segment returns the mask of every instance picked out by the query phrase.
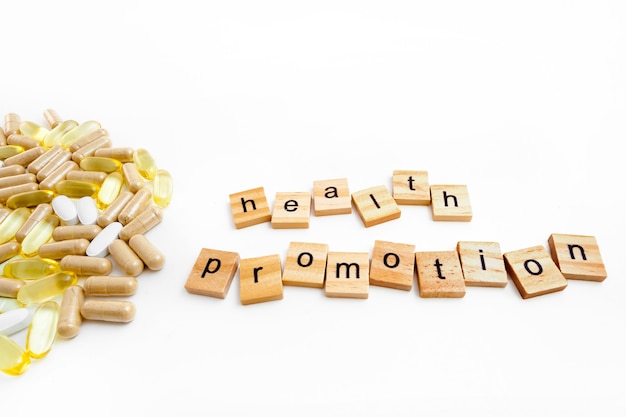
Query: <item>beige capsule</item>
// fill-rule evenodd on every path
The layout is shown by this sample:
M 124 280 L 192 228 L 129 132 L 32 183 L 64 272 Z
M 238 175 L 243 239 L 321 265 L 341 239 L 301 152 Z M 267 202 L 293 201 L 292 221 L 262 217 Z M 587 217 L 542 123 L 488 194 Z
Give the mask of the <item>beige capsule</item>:
M 79 333 L 82 322 L 82 316 L 80 312 L 81 307 L 84 302 L 84 289 L 79 285 L 74 285 L 67 288 L 62 295 L 59 318 L 57 326 L 57 333 L 64 338 L 73 338 Z
M 54 190 L 55 185 L 66 177 L 67 173 L 79 169 L 77 162 L 67 160 L 56 169 L 47 176 L 44 180 L 39 183 L 39 188 L 42 190 Z
M 0 177 L 0 189 L 3 188 L 10 187 L 22 184 L 29 183 L 36 183 L 37 181 L 36 176 L 31 173 L 26 173 L 5 177 Z
M 81 314 L 85 319 L 112 322 L 131 322 L 135 316 L 136 310 L 135 305 L 129 301 L 113 300 L 89 299 L 84 302 L 81 308 Z
M 47 203 L 42 203 L 35 207 L 27 219 L 23 224 L 17 231 L 15 235 L 15 239 L 21 243 L 28 234 L 36 225 L 40 221 L 50 215 L 53 211 L 51 204 Z
M 63 226 L 58 226 L 53 232 L 52 238 L 56 241 L 62 241 L 76 239 L 86 239 L 90 241 L 103 229 L 97 225 L 65 225 Z
M 90 276 L 85 279 L 83 286 L 86 296 L 130 296 L 136 293 L 138 286 L 138 282 L 136 278 L 132 276 Z
M 151 242 L 147 238 L 144 234 L 135 234 L 127 241 L 130 247 L 150 270 L 159 270 L 163 268 L 166 259 L 163 253 Z
M 45 148 L 39 146 L 32 148 L 18 154 L 5 159 L 4 162 L 4 166 L 20 165 L 21 166 L 26 167 L 40 156 L 45 153 Z
M 47 150 L 33 161 L 27 166 L 27 170 L 29 173 L 36 174 L 46 165 L 57 155 L 63 152 L 64 148 L 60 145 L 55 145 Z
M 46 178 L 63 164 L 71 159 L 71 154 L 68 150 L 63 150 L 55 155 L 49 160 L 47 164 L 40 168 L 37 173 L 37 177 L 38 181 L 42 181 L 46 179 Z
M 99 149 L 95 151 L 94 156 L 101 157 L 106 157 L 116 159 L 122 163 L 133 162 L 134 148 L 128 147 L 112 147 L 110 148 L 105 148 Z
M 6 146 L 7 144 L 6 140 L 6 136 L 3 128 L 1 126 L 0 128 L 0 146 Z
M 59 264 L 62 271 L 72 272 L 78 275 L 86 276 L 87 275 L 108 275 L 112 270 L 112 263 L 108 258 L 92 257 L 85 255 L 67 255 L 60 260 Z
M 0 275 L 0 297 L 16 298 L 19 291 L 26 283 L 24 280 L 4 277 Z
M 102 137 L 90 142 L 72 153 L 72 160 L 79 163 L 85 158 L 93 155 L 96 150 L 102 148 L 106 148 L 111 147 L 112 142 L 109 137 Z
M 121 229 L 119 235 L 120 238 L 127 241 L 131 237 L 136 234 L 143 234 L 150 230 L 162 221 L 163 216 L 160 208 L 156 206 L 150 206 Z
M 139 172 L 136 165 L 132 163 L 124 163 L 122 167 L 122 171 L 125 183 L 129 190 L 134 193 L 141 189 L 145 186 L 145 181 Z
M 36 139 L 30 137 L 15 133 L 7 136 L 7 145 L 13 145 L 20 146 L 25 149 L 31 149 L 37 147 L 41 147 L 41 142 Z
M 4 127 L 4 135 L 9 136 L 18 132 L 21 121 L 21 117 L 15 113 L 9 113 L 5 115 L 4 122 L 5 120 Z
M 0 189 L 0 203 L 5 204 L 8 199 L 15 195 L 27 192 L 37 191 L 39 189 L 39 185 L 36 183 L 32 183 L 28 182 L 30 183 L 25 183 L 18 185 L 13 186 Z
M 107 130 L 101 128 L 93 131 L 85 135 L 73 142 L 69 146 L 69 151 L 74 152 L 94 141 L 100 139 L 104 137 L 109 137 Z
M 130 276 L 138 276 L 144 271 L 144 264 L 142 260 L 130 247 L 126 241 L 119 239 L 115 239 L 108 247 L 108 252 L 120 267 L 124 273 Z
M 90 241 L 83 238 L 77 238 L 75 239 L 71 239 L 52 242 L 45 243 L 38 248 L 38 255 L 42 258 L 55 259 L 60 259 L 68 255 L 85 255 L 87 247 L 89 246 Z
M 52 129 L 54 128 L 63 121 L 63 120 L 54 109 L 46 109 L 43 114 L 44 117 L 50 128 Z
M 3 178 L 12 176 L 17 175 L 24 174 L 26 171 L 24 167 L 19 165 L 11 165 L 13 166 L 1 167 L 0 170 L 0 178 Z
M 152 195 L 151 191 L 147 188 L 142 188 L 137 191 L 119 214 L 118 221 L 124 225 L 128 224 L 131 221 L 147 208 L 151 204 L 152 200 Z
M 99 226 L 103 228 L 112 223 L 118 220 L 119 214 L 124 208 L 132 198 L 134 194 L 131 192 L 126 190 L 121 192 L 118 196 L 106 209 L 102 211 L 98 217 L 96 222 Z
M 107 176 L 107 173 L 103 172 L 93 171 L 89 171 L 75 170 L 70 172 L 66 175 L 66 179 L 69 180 L 85 181 L 93 183 L 99 186 L 103 183 Z
M 0 245 L 0 262 L 3 262 L 19 254 L 21 247 L 20 243 L 14 241 L 10 241 Z

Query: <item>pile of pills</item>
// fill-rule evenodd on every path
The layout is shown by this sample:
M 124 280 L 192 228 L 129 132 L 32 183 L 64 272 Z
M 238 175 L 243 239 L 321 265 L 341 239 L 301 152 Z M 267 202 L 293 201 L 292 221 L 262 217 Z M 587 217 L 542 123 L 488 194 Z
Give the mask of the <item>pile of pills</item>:
M 170 204 L 173 187 L 172 177 L 167 170 L 159 169 L 148 150 L 129 147 L 114 147 L 107 131 L 96 121 L 62 120 L 54 110 L 45 110 L 43 124 L 23 120 L 15 113 L 5 114 L 4 128 L 0 127 L 0 371 L 10 375 L 22 375 L 28 368 L 32 360 L 46 357 L 58 336 L 69 340 L 77 335 L 84 320 L 93 320 L 126 323 L 133 320 L 136 309 L 133 302 L 118 298 L 132 296 L 137 290 L 137 278 L 146 268 L 155 271 L 164 267 L 165 256 L 144 234 L 162 222 L 164 209 Z M 25 346 L 21 346 L 12 336 L 21 331 L 26 331 Z M 119 276 L 111 275 L 116 264 L 123 273 Z

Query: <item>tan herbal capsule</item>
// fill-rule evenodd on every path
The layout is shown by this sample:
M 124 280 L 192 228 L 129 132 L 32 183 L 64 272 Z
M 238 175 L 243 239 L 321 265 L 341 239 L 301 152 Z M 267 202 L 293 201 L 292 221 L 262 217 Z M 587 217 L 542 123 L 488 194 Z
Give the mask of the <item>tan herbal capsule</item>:
M 110 260 L 106 258 L 92 257 L 84 255 L 67 255 L 60 260 L 59 264 L 62 271 L 72 272 L 78 275 L 108 275 L 112 269 L 112 264 Z
M 110 147 L 112 142 L 110 138 L 106 137 L 101 137 L 85 145 L 72 153 L 72 160 L 76 162 L 76 163 L 80 163 L 83 159 L 87 157 L 92 156 L 97 149 Z
M 83 281 L 83 286 L 86 296 L 130 296 L 136 293 L 138 286 L 138 282 L 136 278 L 132 276 L 90 276 Z
M 99 157 L 106 157 L 116 159 L 122 163 L 133 162 L 134 148 L 128 147 L 112 147 L 110 148 L 102 148 L 95 151 L 94 156 Z
M 18 132 L 19 130 L 19 126 L 21 122 L 21 118 L 18 114 L 14 113 L 9 113 L 5 115 L 4 134 L 7 137 Z
M 124 225 L 128 224 L 131 221 L 147 208 L 151 203 L 152 195 L 151 191 L 147 188 L 142 188 L 137 191 L 123 209 L 120 213 L 118 217 L 118 221 Z
M 19 254 L 21 246 L 18 242 L 14 241 L 10 241 L 0 245 L 0 262 L 3 262 Z
M 132 321 L 135 315 L 136 311 L 135 305 L 131 302 L 128 301 L 91 299 L 84 302 L 81 308 L 81 315 L 88 320 L 95 320 L 111 322 L 128 322 Z
M 4 159 L 4 166 L 19 165 L 25 167 L 40 156 L 45 152 L 45 148 L 39 146 L 27 150 L 14 156 Z
M 93 183 L 99 186 L 103 183 L 107 176 L 107 173 L 103 172 L 93 171 L 89 171 L 75 170 L 70 172 L 66 176 L 66 180 L 81 181 L 85 181 Z
M 6 140 L 6 136 L 3 128 L 1 126 L 0 128 L 0 146 L 6 146 L 7 144 Z M 131 159 L 132 161 L 132 158 Z
M 16 298 L 19 291 L 26 283 L 24 280 L 4 277 L 0 277 L 0 296 L 10 298 Z
M 121 229 L 119 235 L 120 238 L 127 241 L 131 237 L 136 234 L 143 234 L 150 230 L 162 221 L 162 210 L 156 206 L 150 206 Z
M 84 291 L 82 287 L 78 285 L 74 285 L 69 287 L 64 291 L 61 302 L 59 319 L 57 327 L 57 333 L 64 338 L 73 338 L 79 333 L 82 322 L 82 316 L 80 312 L 81 307 L 84 302 Z
M 0 177 L 0 188 L 5 188 L 27 183 L 36 183 L 37 181 L 35 174 L 25 173 L 24 174 L 20 174 L 8 177 Z
M 79 168 L 78 164 L 73 161 L 66 161 L 60 166 L 48 175 L 44 180 L 39 183 L 39 188 L 42 190 L 54 190 L 55 185 L 66 177 L 67 173 L 73 170 L 78 170 Z
M 17 231 L 15 235 L 15 239 L 21 243 L 26 236 L 35 226 L 38 222 L 45 218 L 53 212 L 52 206 L 48 203 L 44 203 L 37 206 L 31 213 L 27 220 L 23 224 Z
M 135 193 L 144 187 L 145 183 L 144 179 L 139 172 L 136 165 L 132 162 L 123 164 L 122 169 L 125 184 L 131 192 Z
M 51 109 L 46 109 L 43 114 L 44 117 L 50 128 L 52 129 L 54 128 L 63 121 L 55 110 Z
M 119 214 L 134 195 L 131 191 L 122 191 L 118 196 L 99 216 L 96 223 L 103 228 L 113 222 L 117 221 Z
M 144 271 L 144 263 L 125 241 L 120 239 L 115 239 L 108 247 L 109 253 L 124 272 L 126 274 L 130 276 L 138 276 Z
M 25 149 L 30 149 L 38 147 L 41 147 L 41 143 L 37 140 L 30 137 L 19 134 L 13 133 L 7 137 L 7 144 L 12 145 L 19 146 Z
M 71 151 L 63 150 L 50 159 L 47 164 L 40 168 L 37 173 L 37 177 L 38 181 L 42 181 L 46 179 L 49 175 L 57 169 L 63 164 L 71 159 Z
M 90 241 L 103 229 L 97 225 L 68 225 L 66 226 L 58 226 L 53 232 L 52 238 L 56 241 L 62 241 L 76 239 L 86 239 Z
M 101 128 L 89 133 L 82 137 L 71 143 L 68 148 L 70 152 L 75 152 L 89 143 L 104 137 L 109 137 L 108 133 L 105 129 Z
M 39 189 L 39 185 L 36 183 L 32 183 L 28 182 L 30 183 L 25 183 L 18 185 L 13 186 L 0 189 L 0 203 L 5 204 L 9 198 L 15 195 L 27 192 L 35 191 Z
M 139 257 L 150 270 L 158 270 L 162 269 L 165 263 L 165 255 L 160 251 L 142 234 L 135 234 L 127 241 L 130 247 Z
M 25 173 L 25 168 L 19 165 L 13 165 L 11 166 L 5 167 L 1 167 L 0 170 L 0 178 L 2 178 L 11 176 L 18 175 Z
M 71 239 L 45 243 L 39 247 L 38 254 L 41 258 L 55 259 L 60 259 L 68 255 L 85 255 L 88 246 L 90 242 L 87 239 L 79 238 L 77 239 Z
M 33 161 L 27 166 L 27 170 L 29 173 L 36 174 L 56 156 L 64 150 L 61 145 L 56 145 L 47 150 Z

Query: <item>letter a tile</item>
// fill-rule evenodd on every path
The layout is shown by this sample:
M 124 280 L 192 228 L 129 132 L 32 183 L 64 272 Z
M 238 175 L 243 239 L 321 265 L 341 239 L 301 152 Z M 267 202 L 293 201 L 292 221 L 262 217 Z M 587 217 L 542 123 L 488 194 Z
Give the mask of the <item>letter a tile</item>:
M 551 256 L 561 271 L 565 278 L 601 282 L 608 276 L 601 256 L 595 236 L 588 236 L 565 234 L 552 234 L 549 238 L 549 245 L 551 252 Z
M 234 276 L 238 268 L 239 258 L 239 253 L 202 248 L 192 268 L 185 285 L 185 289 L 190 293 L 224 299 L 229 289 Z
M 392 220 L 397 219 L 401 216 L 401 212 L 396 202 L 390 194 L 385 186 L 380 185 L 356 192 L 352 194 L 352 200 L 365 226 L 368 227 L 383 223 Z
M 271 212 L 265 194 L 263 186 L 252 189 L 230 194 L 230 205 L 236 229 L 239 229 L 265 222 L 271 221 Z
M 333 215 L 342 214 L 351 214 L 352 208 L 347 178 L 339 178 L 341 179 L 322 180 L 314 181 L 313 188 L 313 194 L 314 212 L 315 216 Z
M 521 295 L 525 299 L 559 291 L 564 290 L 567 286 L 567 281 L 551 258 L 547 250 L 542 246 L 536 246 L 509 252 L 504 254 L 505 263 L 507 270 Z

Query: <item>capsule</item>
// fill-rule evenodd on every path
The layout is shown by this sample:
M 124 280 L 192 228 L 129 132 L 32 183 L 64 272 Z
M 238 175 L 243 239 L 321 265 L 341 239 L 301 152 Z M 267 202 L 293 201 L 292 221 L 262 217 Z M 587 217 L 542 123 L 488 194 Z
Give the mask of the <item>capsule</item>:
M 4 146 L 0 146 L 0 160 L 4 160 L 8 158 L 19 154 L 25 150 L 22 146 L 14 145 L 2 145 Z
M 36 140 L 41 143 L 42 143 L 44 137 L 49 133 L 49 129 L 46 128 L 34 122 L 30 121 L 24 121 L 20 123 L 20 129 L 19 127 L 20 132 L 24 135 L 32 138 Z
M 0 146 L 4 146 L 7 144 L 6 141 L 6 136 L 3 128 L 1 126 L 0 128 Z
M 30 173 L 35 174 L 51 161 L 55 156 L 59 154 L 64 150 L 62 146 L 57 145 L 47 150 L 27 166 L 27 171 Z
M 85 181 L 93 183 L 98 186 L 97 190 L 107 177 L 107 173 L 103 172 L 93 171 L 89 171 L 75 170 L 70 172 L 66 176 L 66 180 L 70 180 Z
M 135 193 L 131 199 L 125 206 L 118 216 L 118 220 L 122 225 L 126 225 L 141 213 L 149 207 L 152 201 L 152 192 L 147 188 L 142 188 Z
M 0 188 L 5 188 L 28 183 L 36 183 L 37 181 L 36 176 L 31 173 L 25 173 L 7 177 L 0 177 Z
M 59 224 L 59 218 L 55 215 L 49 215 L 37 223 L 29 233 L 25 237 L 21 244 L 21 254 L 27 257 L 36 256 L 40 247 L 40 246 L 49 241 L 52 235 L 53 231 Z
M 77 276 L 74 272 L 61 269 L 63 270 L 38 280 L 30 281 L 19 289 L 16 299 L 26 306 L 42 303 L 61 295 L 68 287 L 77 284 Z
M 57 242 L 51 242 L 42 244 L 38 251 L 38 255 L 43 258 L 47 258 L 56 260 L 68 255 L 85 255 L 87 248 L 90 243 L 88 239 L 70 239 L 68 240 L 64 240 Z
M 79 224 L 81 225 L 63 226 L 58 226 L 53 232 L 52 238 L 56 241 L 59 241 L 75 239 L 84 239 L 91 240 L 103 229 L 97 225 L 87 225 Z
M 29 355 L 15 342 L 9 337 L 4 335 L 0 335 L 0 371 L 12 376 L 17 376 L 23 374 L 28 369 L 31 360 Z
M 60 266 L 56 260 L 45 258 L 28 258 L 24 259 L 16 259 L 8 261 L 5 265 L 3 274 L 7 277 L 18 279 L 35 280 L 40 279 L 58 272 L 60 272 Z
M 40 204 L 33 209 L 29 217 L 17 231 L 15 235 L 15 239 L 19 242 L 22 242 L 26 236 L 35 226 L 38 223 L 44 218 L 51 214 L 52 214 L 52 206 L 48 203 Z
M 54 109 L 46 109 L 43 113 L 43 115 L 50 128 L 52 129 L 54 128 L 63 121 L 63 120 Z
M 88 320 L 95 320 L 111 322 L 119 322 L 124 323 L 132 321 L 136 313 L 136 309 L 133 303 L 129 301 L 91 299 L 84 302 L 81 308 L 81 315 Z
M 90 197 L 96 194 L 99 189 L 98 185 L 93 182 L 89 181 L 81 180 L 74 180 L 66 179 L 62 180 L 55 184 L 54 190 L 57 194 L 66 196 L 70 198 Z
M 8 208 L 15 209 L 22 207 L 33 207 L 37 206 L 41 204 L 46 204 L 51 202 L 54 197 L 54 191 L 48 190 L 38 189 L 40 190 L 34 190 L 18 193 L 13 195 L 6 200 L 6 205 Z
M 19 185 L 3 188 L 0 189 L 0 203 L 6 204 L 7 200 L 17 194 L 28 192 L 33 192 L 38 190 L 38 184 L 34 183 L 24 183 Z
M 142 234 L 135 234 L 127 241 L 130 247 L 150 270 L 158 270 L 162 269 L 165 263 L 165 255 L 160 251 Z
M 154 178 L 153 187 L 153 200 L 158 206 L 163 207 L 167 207 L 170 203 L 172 198 L 173 188 L 173 179 L 171 175 L 168 171 L 163 169 L 159 169 L 156 174 Z
M 119 214 L 134 195 L 132 192 L 126 190 L 121 192 L 115 200 L 105 209 L 99 215 L 96 223 L 101 227 L 105 227 L 109 224 L 118 220 Z
M 42 181 L 46 179 L 46 178 L 63 164 L 71 159 L 71 153 L 66 150 L 61 150 L 61 151 L 52 156 L 47 162 L 47 163 L 38 169 L 37 176 L 37 181 Z
M 80 162 L 80 168 L 86 171 L 97 171 L 109 173 L 119 170 L 122 166 L 122 163 L 116 159 L 103 157 L 90 156 L 83 158 Z
M 145 181 L 143 177 L 139 172 L 136 165 L 133 163 L 124 163 L 122 169 L 122 171 L 124 178 L 125 183 L 130 191 L 134 193 L 143 188 L 145 184 Z
M 73 161 L 66 161 L 63 163 L 53 171 L 44 179 L 39 183 L 39 188 L 42 190 L 54 190 L 56 184 L 65 178 L 68 172 L 79 169 L 78 164 Z
M 13 166 L 0 167 L 0 178 L 3 178 L 21 174 L 25 173 L 26 171 L 24 167 L 17 165 L 11 165 Z
M 1 277 L 0 275 L 0 296 L 10 298 L 17 298 L 18 291 L 27 283 L 23 280 L 3 277 Z
M 152 156 L 146 149 L 141 148 L 136 150 L 133 156 L 133 161 L 137 167 L 139 172 L 145 179 L 152 180 L 157 172 L 157 166 Z
M 59 305 L 55 301 L 49 300 L 39 305 L 33 314 L 31 322 L 28 328 L 26 339 L 26 352 L 33 358 L 39 359 L 45 357 L 51 349 L 54 342 L 57 331 L 60 309 Z
M 162 210 L 156 206 L 150 206 L 129 223 L 120 230 L 119 237 L 124 240 L 127 240 L 135 234 L 142 234 L 150 230 L 162 221 Z
M 94 140 L 83 146 L 77 150 L 72 153 L 72 158 L 75 162 L 79 163 L 83 159 L 87 157 L 92 156 L 97 149 L 110 147 L 112 143 L 109 137 L 105 136 Z
M 61 138 L 70 131 L 78 126 L 78 122 L 71 120 L 65 120 L 53 128 L 46 136 L 43 141 L 44 146 L 48 148 L 61 144 Z
M 99 122 L 92 120 L 81 123 L 65 133 L 60 140 L 60 144 L 66 148 L 79 139 L 101 128 L 101 124 Z
M 14 145 L 22 147 L 25 150 L 40 147 L 41 143 L 35 139 L 16 133 L 7 136 L 7 145 Z
M 64 338 L 73 338 L 79 333 L 82 322 L 82 317 L 80 311 L 80 309 L 84 301 L 84 289 L 79 285 L 73 285 L 66 289 L 63 294 L 61 303 L 59 319 L 57 327 L 57 333 Z
M 0 313 L 5 313 L 9 311 L 24 307 L 16 298 L 2 297 L 0 297 Z
M 107 207 L 117 198 L 121 191 L 124 182 L 121 172 L 111 172 L 107 177 L 100 188 L 97 194 L 97 205 L 99 209 L 103 210 Z
M 134 277 L 140 275 L 144 269 L 144 263 L 142 260 L 130 247 L 126 241 L 119 239 L 115 239 L 108 247 L 109 253 L 125 274 Z
M 92 275 L 109 275 L 112 269 L 112 264 L 110 260 L 106 258 L 92 257 L 84 255 L 67 255 L 61 259 L 60 264 L 61 270 L 74 273 L 81 276 Z
M 31 210 L 25 207 L 20 207 L 10 212 L 10 213 L 0 224 L 0 244 L 3 244 L 15 238 L 16 233 L 24 224 L 27 220 L 31 214 Z
M 20 254 L 20 247 L 21 249 L 20 243 L 14 241 L 10 241 L 0 245 L 0 262 L 3 262 L 19 254 Z
M 138 282 L 136 278 L 132 276 L 90 276 L 83 281 L 83 285 L 85 296 L 130 296 L 136 293 L 138 286 Z
M 19 126 L 21 122 L 21 118 L 18 114 L 14 113 L 9 113 L 5 115 L 4 133 L 7 137 L 19 131 Z
M 26 167 L 44 153 L 45 153 L 45 148 L 38 146 L 27 150 L 18 154 L 5 159 L 4 162 L 4 166 L 20 165 L 21 166 Z
M 100 128 L 83 136 L 75 141 L 69 145 L 69 151 L 73 153 L 90 143 L 99 139 L 106 137 L 108 138 L 108 132 L 104 129 Z
M 94 152 L 94 156 L 100 157 L 104 157 L 116 159 L 123 163 L 129 162 L 133 162 L 134 149 L 130 147 L 112 147 L 110 148 L 105 148 L 99 149 Z

